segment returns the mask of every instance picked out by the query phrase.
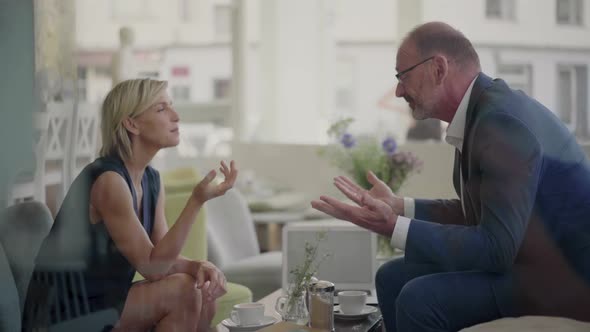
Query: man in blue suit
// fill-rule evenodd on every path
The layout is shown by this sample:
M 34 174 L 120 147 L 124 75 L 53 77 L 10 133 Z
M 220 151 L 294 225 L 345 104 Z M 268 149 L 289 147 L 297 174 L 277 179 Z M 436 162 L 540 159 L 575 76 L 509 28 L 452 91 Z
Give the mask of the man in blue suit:
M 436 118 L 449 123 L 446 141 L 456 148 L 453 181 L 459 199 L 443 200 L 424 200 L 397 196 L 370 172 L 367 177 L 374 186 L 367 192 L 346 177 L 335 178 L 335 185 L 359 206 L 349 205 L 326 195 L 311 203 L 314 208 L 391 238 L 392 245 L 405 251 L 405 257 L 385 263 L 377 272 L 376 281 L 379 302 L 387 331 L 456 331 L 462 328 L 503 317 L 527 315 L 549 315 L 590 321 L 590 163 L 574 137 L 558 118 L 542 105 L 522 92 L 510 89 L 501 79 L 492 79 L 481 72 L 478 56 L 471 43 L 462 33 L 443 23 L 431 22 L 417 27 L 404 39 L 397 54 L 397 95 L 408 102 L 416 119 Z

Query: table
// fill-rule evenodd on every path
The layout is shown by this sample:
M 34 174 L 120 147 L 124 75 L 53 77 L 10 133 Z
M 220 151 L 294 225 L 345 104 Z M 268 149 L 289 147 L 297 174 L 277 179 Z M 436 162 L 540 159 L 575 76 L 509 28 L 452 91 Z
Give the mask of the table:
M 279 289 L 256 302 L 263 303 L 265 306 L 265 311 L 264 315 L 273 317 L 280 321 L 281 317 L 274 309 L 276 301 L 282 294 L 282 289 Z M 217 326 L 217 332 L 229 332 L 229 329 L 228 329 L 220 323 Z
M 265 232 L 265 243 L 261 243 L 261 249 L 264 251 L 280 251 L 282 248 L 282 229 L 284 225 L 293 222 L 309 220 L 333 219 L 333 217 L 310 207 L 306 209 L 294 210 L 273 210 L 262 212 L 254 212 L 251 214 L 258 233 Z
M 380 318 L 381 315 L 379 311 L 370 315 L 370 319 L 359 321 L 352 321 L 335 319 L 335 328 L 336 332 L 374 332 L 381 331 L 382 322 Z M 283 289 L 278 289 L 257 302 L 265 304 L 265 316 L 270 316 L 280 320 L 281 316 L 274 310 L 276 301 L 283 293 Z M 230 332 L 227 328 L 220 323 L 217 327 L 217 332 Z

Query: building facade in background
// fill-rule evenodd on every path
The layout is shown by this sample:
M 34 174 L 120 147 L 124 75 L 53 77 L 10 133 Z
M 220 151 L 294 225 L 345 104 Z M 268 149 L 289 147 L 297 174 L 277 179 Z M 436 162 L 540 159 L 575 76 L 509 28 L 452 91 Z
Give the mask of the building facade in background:
M 395 87 L 395 54 L 401 38 L 413 25 L 434 20 L 447 22 L 465 33 L 473 42 L 480 55 L 483 70 L 493 77 L 499 77 L 537 99 L 558 115 L 582 141 L 590 138 L 588 67 L 590 63 L 590 0 L 383 0 L 359 1 L 355 0 L 240 0 L 246 19 L 245 49 L 241 55 L 248 70 L 241 88 L 247 87 L 248 100 L 243 108 L 247 140 L 299 143 L 322 143 L 326 141 L 323 128 L 341 117 L 355 117 L 357 131 L 392 134 L 402 141 L 411 121 L 404 100 L 393 100 L 393 110 L 380 107 L 379 100 Z M 228 116 L 232 91 L 232 22 L 232 0 L 76 0 L 79 87 L 82 98 L 99 103 L 110 88 L 109 60 L 118 47 L 118 28 L 128 26 L 134 30 L 137 66 L 141 75 L 168 80 L 171 94 L 176 103 L 198 113 L 199 105 L 214 104 Z M 314 120 L 321 124 L 317 128 L 310 125 Z

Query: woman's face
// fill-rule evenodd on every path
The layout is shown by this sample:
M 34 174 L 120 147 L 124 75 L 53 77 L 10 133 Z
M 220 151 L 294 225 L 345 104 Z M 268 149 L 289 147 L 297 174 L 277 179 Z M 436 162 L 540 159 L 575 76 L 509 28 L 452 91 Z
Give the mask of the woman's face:
M 133 119 L 137 130 L 136 138 L 146 145 L 155 147 L 159 149 L 178 145 L 179 141 L 179 116 L 172 106 L 172 102 L 167 92 L 163 91 L 158 96 L 155 101 L 145 112 Z

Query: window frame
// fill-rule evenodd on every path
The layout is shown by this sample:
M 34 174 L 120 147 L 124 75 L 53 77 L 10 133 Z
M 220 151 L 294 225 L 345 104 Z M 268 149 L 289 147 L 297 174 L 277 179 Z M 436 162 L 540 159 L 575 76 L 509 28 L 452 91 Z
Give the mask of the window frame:
M 560 119 L 577 138 L 582 138 L 586 140 L 590 139 L 590 117 L 588 113 L 590 105 L 589 105 L 587 97 L 585 101 L 586 105 L 580 106 L 580 96 L 581 90 L 588 90 L 588 66 L 585 64 L 558 64 L 556 68 L 556 82 L 558 115 Z M 563 85 L 561 79 L 561 73 L 566 72 L 569 74 L 569 82 L 570 90 L 568 94 L 568 103 L 570 107 L 569 112 L 569 120 L 564 117 L 564 108 L 563 95 L 560 89 Z M 586 81 L 582 83 L 582 87 L 579 83 L 585 70 L 585 77 Z M 587 112 L 584 116 L 580 116 L 580 112 Z M 585 125 L 578 122 L 584 121 L 585 117 Z
M 486 0 L 485 5 L 485 15 L 486 19 L 493 20 L 512 21 L 516 21 L 516 0 Z M 498 11 L 494 12 L 490 11 L 491 5 L 492 2 L 496 3 L 498 7 Z
M 231 37 L 232 31 L 232 6 L 229 4 L 215 4 L 213 8 L 213 33 L 216 38 L 223 39 Z M 227 23 L 220 23 L 220 13 L 223 11 L 227 11 Z M 220 28 L 225 24 L 225 28 Z M 223 29 L 227 29 L 227 31 L 223 31 Z
M 584 0 L 556 0 L 555 13 L 555 18 L 556 24 L 560 25 L 575 26 L 585 26 L 584 7 Z M 567 6 L 567 17 L 565 18 L 560 16 L 564 11 L 560 10 L 560 4 L 563 6 Z

